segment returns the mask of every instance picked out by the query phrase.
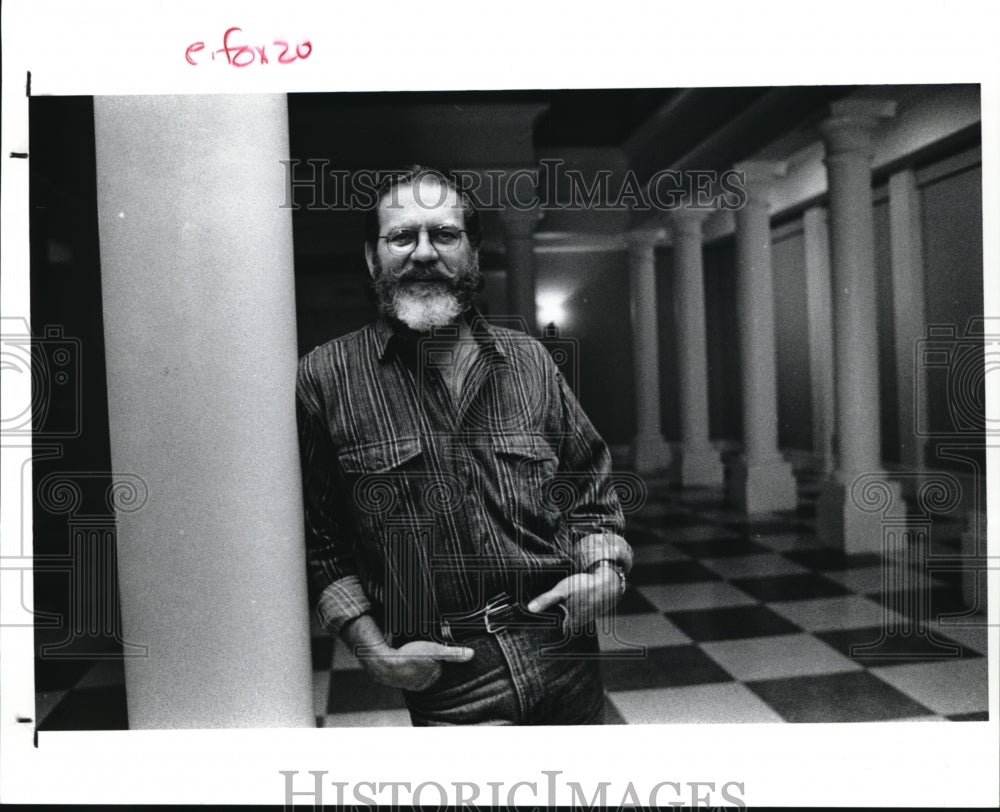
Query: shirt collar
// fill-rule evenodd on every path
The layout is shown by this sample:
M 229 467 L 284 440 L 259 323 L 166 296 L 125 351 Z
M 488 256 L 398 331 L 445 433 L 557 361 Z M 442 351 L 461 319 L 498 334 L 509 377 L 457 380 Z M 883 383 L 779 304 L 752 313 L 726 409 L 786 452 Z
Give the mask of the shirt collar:
M 499 357 L 505 359 L 509 356 L 498 341 L 496 330 L 476 308 L 472 307 L 464 316 L 471 327 L 473 337 L 483 346 L 488 348 Z M 378 354 L 379 361 L 385 360 L 387 354 L 394 346 L 397 350 L 402 345 L 405 339 L 399 326 L 384 315 L 380 315 L 374 323 L 373 328 L 376 349 Z
M 384 360 L 385 356 L 388 351 L 390 342 L 396 335 L 394 328 L 388 318 L 384 315 L 380 315 L 373 325 L 373 333 L 378 357 L 380 361 Z

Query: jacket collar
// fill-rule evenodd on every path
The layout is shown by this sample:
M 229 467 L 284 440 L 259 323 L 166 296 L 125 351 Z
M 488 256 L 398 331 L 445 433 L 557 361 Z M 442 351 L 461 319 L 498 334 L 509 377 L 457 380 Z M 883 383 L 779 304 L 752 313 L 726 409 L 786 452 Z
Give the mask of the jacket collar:
M 384 315 L 380 315 L 373 325 L 373 333 L 378 359 L 383 362 L 391 351 L 397 352 L 406 346 L 415 346 L 420 340 L 432 337 L 434 333 L 428 334 L 416 333 Z M 497 340 L 496 330 L 476 308 L 472 307 L 462 316 L 470 326 L 473 336 L 479 344 L 501 358 L 507 358 L 507 354 Z

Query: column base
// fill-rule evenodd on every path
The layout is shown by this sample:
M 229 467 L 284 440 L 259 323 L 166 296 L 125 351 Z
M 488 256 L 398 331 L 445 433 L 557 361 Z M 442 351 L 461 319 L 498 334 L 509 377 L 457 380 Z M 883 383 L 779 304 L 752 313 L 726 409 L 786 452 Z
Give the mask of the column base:
M 646 474 L 659 472 L 668 473 L 673 461 L 674 456 L 670 445 L 659 436 L 640 436 L 635 437 L 632 448 L 632 456 L 634 468 L 637 473 Z
M 967 520 L 967 528 L 961 537 L 961 555 L 965 560 L 961 575 L 963 605 L 979 614 L 985 614 L 986 608 L 988 561 L 986 557 L 986 540 L 985 536 L 986 514 L 970 511 Z
M 797 506 L 797 487 L 791 464 L 780 458 L 763 463 L 748 464 L 742 455 L 731 462 L 728 469 L 727 500 L 731 506 L 749 515 L 779 511 L 794 510 Z
M 716 487 L 724 485 L 724 468 L 718 452 L 710 446 L 684 447 L 681 451 L 680 481 L 683 486 L 690 487 Z
M 816 505 L 816 518 L 817 538 L 823 544 L 849 554 L 862 553 L 883 553 L 883 533 L 888 516 L 905 515 L 905 505 L 902 500 L 902 491 L 899 483 L 891 480 L 886 475 L 884 483 L 890 492 L 889 506 L 884 510 L 864 510 L 852 500 L 850 486 L 833 477 L 822 484 Z M 893 522 L 893 527 L 898 526 L 899 522 L 897 517 Z

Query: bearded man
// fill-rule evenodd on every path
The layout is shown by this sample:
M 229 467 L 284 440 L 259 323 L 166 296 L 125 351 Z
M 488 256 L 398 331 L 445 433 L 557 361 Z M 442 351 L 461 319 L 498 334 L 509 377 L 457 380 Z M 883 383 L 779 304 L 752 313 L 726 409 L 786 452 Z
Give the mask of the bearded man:
M 469 199 L 444 172 L 416 165 L 383 183 L 368 224 L 364 251 L 379 305 L 379 318 L 368 326 L 316 348 L 301 360 L 297 390 L 306 513 L 307 555 L 312 599 L 323 627 L 349 644 L 373 681 L 401 688 L 414 725 L 499 724 L 589 724 L 602 722 L 604 698 L 594 620 L 611 611 L 623 592 L 632 557 L 624 533 L 622 512 L 610 480 L 610 455 L 542 345 L 528 335 L 488 324 L 472 305 L 481 286 L 479 216 Z

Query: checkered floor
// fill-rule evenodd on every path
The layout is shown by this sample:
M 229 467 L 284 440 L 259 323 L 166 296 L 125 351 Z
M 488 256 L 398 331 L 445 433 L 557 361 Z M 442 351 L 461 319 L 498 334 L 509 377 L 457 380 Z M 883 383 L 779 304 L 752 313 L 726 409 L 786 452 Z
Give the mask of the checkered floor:
M 752 523 L 724 508 L 721 490 L 670 491 L 663 482 L 649 481 L 650 498 L 642 510 L 629 518 L 628 535 L 637 559 L 612 631 L 602 630 L 602 649 L 623 655 L 607 659 L 602 666 L 609 700 L 606 722 L 620 724 L 687 722 L 813 722 L 986 720 L 988 709 L 985 607 L 967 606 L 962 597 L 960 572 L 930 572 L 921 595 L 929 597 L 931 624 L 914 621 L 917 576 L 912 573 L 885 579 L 880 554 L 849 555 L 820 546 L 815 538 L 815 480 L 801 474 L 798 510 L 757 519 Z M 127 727 L 120 661 L 38 662 L 37 711 L 41 729 L 102 729 Z M 322 636 L 313 638 L 314 700 L 319 726 L 409 726 L 400 692 L 373 684 L 344 645 Z M 932 527 L 931 555 L 958 555 L 962 526 L 945 516 Z M 638 645 L 646 647 L 644 656 L 633 656 Z M 897 633 L 885 639 L 884 627 Z

